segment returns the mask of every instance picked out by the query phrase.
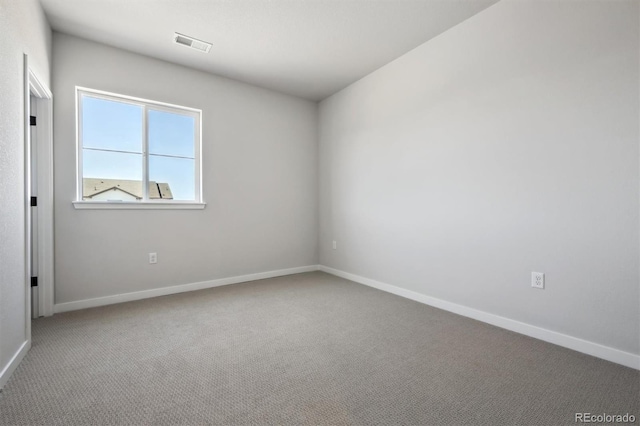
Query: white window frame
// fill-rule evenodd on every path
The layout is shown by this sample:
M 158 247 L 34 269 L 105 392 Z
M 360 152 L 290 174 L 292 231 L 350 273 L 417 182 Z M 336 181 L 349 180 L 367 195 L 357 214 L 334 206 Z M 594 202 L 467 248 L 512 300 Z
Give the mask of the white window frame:
M 202 195 L 202 141 L 201 137 L 202 131 L 201 120 L 202 110 L 198 109 L 103 91 L 84 87 L 76 86 L 76 171 L 77 177 L 76 200 L 72 202 L 76 209 L 203 209 L 205 205 Z M 83 200 L 83 171 L 82 110 L 83 95 L 96 98 L 139 106 L 143 108 L 142 126 L 143 188 L 143 199 L 138 201 L 107 201 Z M 195 200 L 149 200 L 148 195 L 149 172 L 148 167 L 148 125 L 147 121 L 148 109 L 189 116 L 195 119 L 194 138 Z

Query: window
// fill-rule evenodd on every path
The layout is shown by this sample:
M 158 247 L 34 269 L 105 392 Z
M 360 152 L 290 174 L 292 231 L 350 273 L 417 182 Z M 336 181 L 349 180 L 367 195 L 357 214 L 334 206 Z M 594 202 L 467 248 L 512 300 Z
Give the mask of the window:
M 162 208 L 167 207 L 204 208 L 201 197 L 200 142 L 200 110 L 81 88 L 77 88 L 78 134 L 78 195 L 75 204 L 77 208 Z

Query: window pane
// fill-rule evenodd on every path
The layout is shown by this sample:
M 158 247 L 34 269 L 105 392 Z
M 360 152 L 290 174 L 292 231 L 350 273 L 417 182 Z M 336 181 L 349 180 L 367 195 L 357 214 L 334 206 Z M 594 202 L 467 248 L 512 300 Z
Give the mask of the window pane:
M 142 199 L 142 154 L 117 153 L 106 151 L 83 149 L 82 167 L 83 177 L 83 200 L 116 200 L 133 201 Z
M 148 124 L 149 150 L 150 154 L 158 154 L 194 158 L 195 126 L 195 119 L 189 116 L 153 110 L 148 110 Z
M 195 200 L 195 160 L 180 158 L 149 155 L 149 172 L 150 188 L 152 188 L 152 181 L 158 186 L 158 195 L 156 198 L 180 200 Z M 152 197 L 150 189 L 150 199 Z
M 91 97 L 84 95 L 82 102 L 82 140 L 83 148 L 95 148 L 142 153 L 142 121 L 143 107 L 135 105 Z

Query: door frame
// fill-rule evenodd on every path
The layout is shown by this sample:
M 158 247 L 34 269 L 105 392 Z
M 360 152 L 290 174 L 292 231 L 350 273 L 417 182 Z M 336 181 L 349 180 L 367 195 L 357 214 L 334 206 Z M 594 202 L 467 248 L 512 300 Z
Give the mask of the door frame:
M 53 97 L 51 92 L 29 65 L 28 55 L 24 54 L 25 84 L 24 91 L 25 113 L 25 218 L 26 294 L 27 308 L 26 330 L 29 343 L 31 339 L 31 208 L 31 158 L 32 146 L 36 151 L 38 164 L 36 172 L 37 196 L 37 222 L 38 240 L 37 244 L 38 262 L 38 308 L 40 316 L 51 316 L 54 312 L 54 241 L 53 202 L 54 198 L 53 185 Z M 31 141 L 30 117 L 32 113 L 30 98 L 34 97 L 34 111 L 37 118 L 36 141 Z

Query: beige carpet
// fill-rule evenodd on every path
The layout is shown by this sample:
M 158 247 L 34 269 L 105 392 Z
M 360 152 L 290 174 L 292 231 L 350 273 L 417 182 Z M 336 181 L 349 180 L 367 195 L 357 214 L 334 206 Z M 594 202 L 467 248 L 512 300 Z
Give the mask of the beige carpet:
M 319 272 L 314 272 L 63 314 L 33 322 L 33 347 L 0 395 L 0 424 L 84 425 L 93 424 L 122 424 L 339 425 L 344 424 L 407 425 L 524 424 L 547 425 L 574 424 L 574 412 L 618 414 L 631 413 L 640 418 L 640 372 L 429 307 Z

